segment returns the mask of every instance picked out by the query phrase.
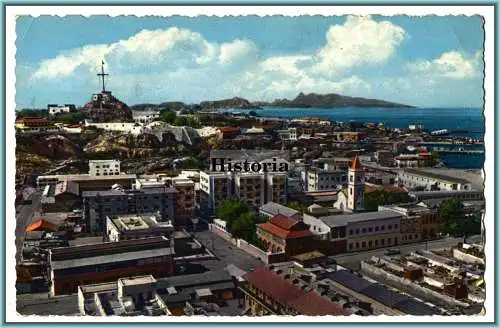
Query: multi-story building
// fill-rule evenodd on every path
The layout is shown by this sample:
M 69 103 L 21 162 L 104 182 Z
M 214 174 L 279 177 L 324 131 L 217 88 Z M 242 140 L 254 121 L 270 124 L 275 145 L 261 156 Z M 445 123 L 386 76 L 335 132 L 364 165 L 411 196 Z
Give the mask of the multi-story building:
M 437 238 L 439 231 L 439 214 L 437 209 L 431 209 L 414 204 L 401 204 L 399 205 L 391 205 L 379 206 L 379 211 L 387 210 L 396 212 L 403 215 L 400 226 L 401 228 L 401 237 L 398 242 L 402 244 L 415 242 Z
M 265 189 L 264 196 L 265 194 L 264 202 L 274 202 L 282 204 L 286 204 L 288 200 L 287 198 L 288 190 L 288 174 L 283 172 L 268 172 L 264 174 Z
M 211 214 L 214 210 L 219 202 L 225 199 L 230 197 L 233 193 L 232 188 L 232 175 L 225 172 L 205 172 L 201 171 L 200 174 L 200 208 L 203 212 Z
M 330 170 L 329 168 L 325 169 L 313 168 L 305 173 L 306 182 L 305 180 L 303 184 L 307 187 L 307 191 L 318 191 L 337 190 L 341 188 L 346 185 L 347 181 L 347 175 L 345 171 Z
M 423 170 L 413 169 L 405 169 L 398 172 L 397 182 L 400 186 L 408 188 L 415 188 L 419 187 L 428 190 L 456 190 L 460 191 L 465 190 L 471 190 L 472 186 L 470 182 L 464 179 L 448 176 L 444 174 L 440 174 Z
M 174 178 L 171 180 L 172 186 L 176 190 L 175 199 L 175 225 L 179 227 L 189 225 L 189 219 L 194 218 L 195 212 L 195 182 L 189 179 L 183 178 Z
M 70 247 L 56 248 L 49 250 L 48 263 L 48 272 L 51 282 L 51 294 L 55 295 L 76 293 L 79 285 L 93 283 L 113 281 L 123 277 L 138 275 L 151 275 L 155 277 L 170 276 L 174 274 L 173 256 L 174 252 L 170 240 L 164 237 L 156 237 L 99 244 L 74 246 Z
M 254 206 L 259 207 L 265 203 L 265 187 L 264 174 L 257 172 L 243 172 L 234 174 L 234 195 L 240 199 L 245 200 L 251 205 Z
M 95 177 L 99 176 L 120 175 L 120 160 L 89 160 L 89 176 L 93 176 Z
M 388 247 L 399 244 L 400 238 L 400 229 L 402 214 L 392 211 L 383 211 L 359 213 L 318 217 L 317 218 L 310 215 L 304 215 L 303 221 L 310 226 L 310 231 L 317 235 L 324 240 L 328 240 L 332 242 L 344 242 L 346 246 L 345 251 L 350 252 L 366 250 L 383 247 Z
M 106 236 L 108 241 L 117 242 L 117 241 L 153 237 L 162 236 L 169 237 L 174 230 L 173 224 L 169 221 L 162 221 L 160 217 L 156 214 L 148 215 L 142 215 L 133 214 L 129 215 L 106 216 Z
M 87 191 L 82 193 L 84 219 L 90 228 L 90 232 L 103 232 L 106 224 L 106 216 L 122 215 L 127 214 L 158 213 L 163 221 L 172 221 L 175 225 L 175 189 L 166 187 L 159 188 L 146 188 L 138 190 L 130 190 L 116 189 L 97 191 Z

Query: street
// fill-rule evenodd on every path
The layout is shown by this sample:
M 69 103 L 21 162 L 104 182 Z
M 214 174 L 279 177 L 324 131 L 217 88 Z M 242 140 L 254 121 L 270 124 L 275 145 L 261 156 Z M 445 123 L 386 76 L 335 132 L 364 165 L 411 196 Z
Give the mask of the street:
M 208 261 L 203 261 L 202 263 L 208 270 L 218 270 L 222 269 L 228 265 L 232 264 L 245 271 L 261 267 L 265 264 L 258 259 L 240 249 L 208 230 L 200 231 L 195 233 L 195 238 L 207 248 L 212 251 L 217 256 L 218 260 Z
M 448 247 L 455 246 L 460 242 L 463 242 L 463 238 L 448 238 L 444 239 L 425 242 L 394 246 L 390 248 L 396 248 L 400 250 L 402 254 L 407 254 L 417 250 L 434 249 L 444 248 Z M 375 250 L 350 253 L 333 256 L 330 258 L 337 260 L 338 264 L 343 264 L 353 269 L 357 268 L 361 261 L 370 259 L 373 256 L 380 257 L 384 255 L 388 248 L 382 248 Z M 468 242 L 481 242 L 481 235 L 468 237 Z
M 26 227 L 34 221 L 34 213 L 40 210 L 41 202 L 41 193 L 30 188 L 25 198 L 32 201 L 32 203 L 27 205 L 20 205 L 16 206 L 16 228 L 15 232 L 16 236 L 16 261 L 20 261 L 22 258 L 22 247 L 24 240 L 24 236 Z

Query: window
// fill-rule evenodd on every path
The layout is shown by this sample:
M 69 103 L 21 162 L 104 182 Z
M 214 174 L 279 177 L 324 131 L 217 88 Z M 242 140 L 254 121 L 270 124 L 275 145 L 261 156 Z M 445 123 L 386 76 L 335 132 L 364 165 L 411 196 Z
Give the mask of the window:
M 391 230 L 392 229 L 392 225 L 390 223 L 388 226 L 388 230 Z
M 362 233 L 366 233 L 366 228 L 362 228 Z
M 368 227 L 368 232 L 372 232 L 373 230 L 373 229 L 371 226 L 369 229 Z
M 364 240 L 362 243 L 362 248 L 366 248 L 366 243 Z
M 388 244 L 391 244 L 391 238 L 388 238 L 387 241 Z
M 349 235 L 353 235 L 353 230 L 349 230 Z
M 359 247 L 359 242 L 356 242 L 356 249 L 360 248 Z
M 381 245 L 385 245 L 385 240 L 383 239 L 381 239 Z
M 379 227 L 377 225 L 375 228 L 375 231 L 379 231 Z
M 412 240 L 413 239 L 412 235 L 409 235 L 409 240 Z
M 378 246 L 378 240 L 375 240 L 375 246 Z
M 368 242 L 368 246 L 371 247 L 372 247 L 372 241 L 371 240 Z
M 356 229 L 356 234 L 359 234 L 359 229 Z
M 398 224 L 395 224 L 394 227 L 396 230 L 398 228 Z
M 385 226 L 383 224 L 381 227 L 382 232 L 383 231 L 385 230 Z
M 352 250 L 353 249 L 353 245 L 351 242 L 349 245 L 349 249 Z

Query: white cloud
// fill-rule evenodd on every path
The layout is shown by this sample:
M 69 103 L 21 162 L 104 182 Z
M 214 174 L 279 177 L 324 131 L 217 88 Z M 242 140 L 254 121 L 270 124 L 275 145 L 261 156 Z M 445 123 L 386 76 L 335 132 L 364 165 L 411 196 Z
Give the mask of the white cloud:
M 473 56 L 469 57 L 457 51 L 443 53 L 438 59 L 417 62 L 408 64 L 408 67 L 411 72 L 419 73 L 430 76 L 451 78 L 452 79 L 464 79 L 476 77 L 480 75 L 480 72 L 482 57 L 481 53 L 477 53 Z
M 387 21 L 377 22 L 373 20 L 370 16 L 363 17 L 357 16 L 349 16 L 344 25 L 337 25 L 331 26 L 326 35 L 326 44 L 316 53 L 320 60 L 317 70 L 340 71 L 362 65 L 384 63 L 395 53 L 398 47 L 405 39 L 407 35 L 404 29 Z
M 255 61 L 258 55 L 259 51 L 258 47 L 253 42 L 244 40 L 235 40 L 229 43 L 225 43 L 221 44 L 220 49 L 220 53 L 218 59 L 220 64 L 233 64 L 242 62 L 247 61 Z

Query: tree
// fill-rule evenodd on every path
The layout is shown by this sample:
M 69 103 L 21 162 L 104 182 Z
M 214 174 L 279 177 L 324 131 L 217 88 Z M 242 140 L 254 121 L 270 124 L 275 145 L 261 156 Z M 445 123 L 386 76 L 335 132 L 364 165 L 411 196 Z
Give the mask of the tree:
M 289 203 L 288 201 L 287 207 L 288 207 L 303 213 L 307 211 L 307 207 L 299 202 L 297 201 L 290 201 Z
M 176 113 L 172 111 L 168 110 L 161 110 L 159 114 L 159 120 L 170 124 L 173 124 L 176 118 Z
M 402 203 L 406 203 L 411 201 L 410 197 L 405 193 L 396 193 L 388 192 L 384 190 L 380 190 L 369 193 L 365 193 L 364 198 L 364 209 L 367 211 L 377 211 L 379 205 L 385 205 Z
M 55 115 L 52 119 L 55 123 L 56 122 L 67 124 L 77 124 L 85 120 L 85 115 L 81 112 L 70 112 L 68 113 L 63 113 Z
M 175 119 L 173 124 L 177 126 L 183 126 L 187 125 L 188 121 L 187 117 L 183 116 L 177 116 Z
M 250 211 L 247 203 L 238 199 L 234 198 L 229 198 L 220 202 L 216 207 L 215 213 L 218 218 L 227 222 L 227 227 L 230 231 L 233 223 L 243 214 Z
M 441 232 L 456 236 L 460 236 L 464 237 L 464 241 L 469 236 L 481 233 L 482 217 L 480 211 L 465 215 L 461 201 L 457 199 L 452 200 L 444 201 L 439 208 L 440 228 Z
M 48 112 L 47 110 L 39 109 L 21 109 L 20 111 L 16 111 L 16 117 L 19 118 L 25 118 L 30 117 L 37 118 L 48 117 Z

